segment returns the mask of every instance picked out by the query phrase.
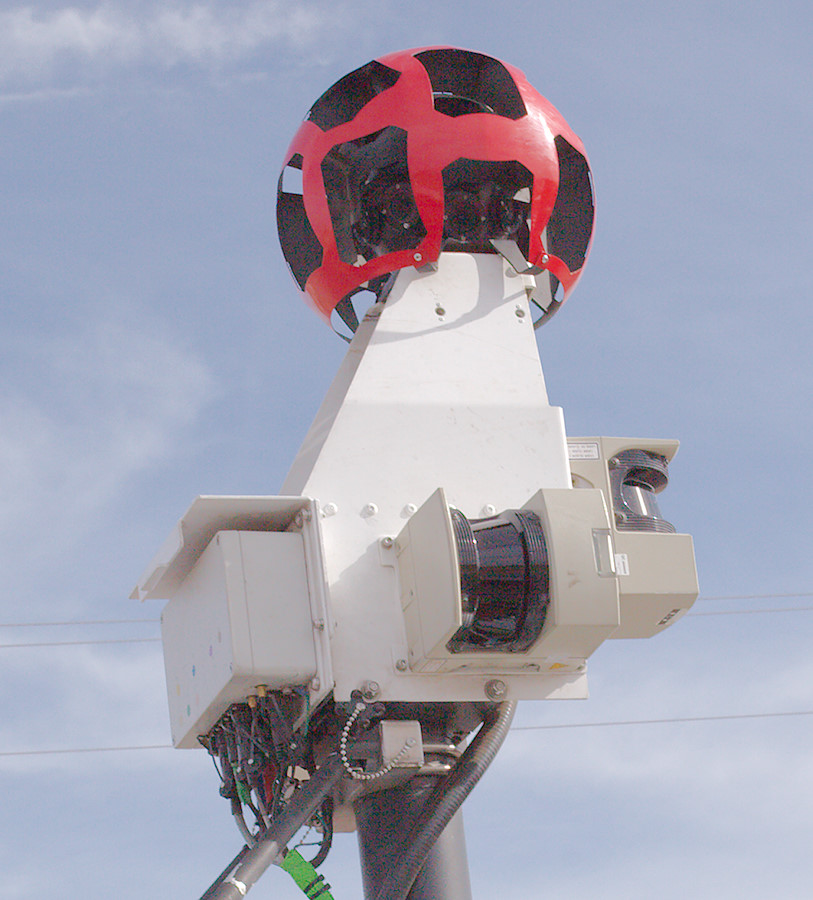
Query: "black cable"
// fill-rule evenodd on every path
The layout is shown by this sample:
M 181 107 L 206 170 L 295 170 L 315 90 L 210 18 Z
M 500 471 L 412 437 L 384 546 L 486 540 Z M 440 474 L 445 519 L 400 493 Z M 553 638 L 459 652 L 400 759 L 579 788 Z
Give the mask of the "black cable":
M 258 836 L 256 845 L 248 850 L 236 867 L 225 869 L 219 884 L 215 885 L 201 900 L 240 900 L 267 868 L 279 858 L 284 848 L 301 826 L 314 815 L 342 777 L 345 768 L 337 752 L 327 758 L 321 768 L 314 773 L 309 781 L 303 783 L 292 796 L 279 818 L 262 834 Z
M 505 702 L 489 708 L 480 729 L 447 777 L 438 781 L 403 844 L 403 852 L 398 863 L 389 873 L 375 900 L 405 900 L 431 848 L 489 766 L 508 734 L 516 708 L 516 702 Z
M 311 865 L 317 869 L 326 859 L 332 846 L 333 834 L 333 800 L 331 796 L 327 796 L 319 811 L 319 815 L 322 825 L 322 837 L 319 848 L 316 854 L 310 861 Z

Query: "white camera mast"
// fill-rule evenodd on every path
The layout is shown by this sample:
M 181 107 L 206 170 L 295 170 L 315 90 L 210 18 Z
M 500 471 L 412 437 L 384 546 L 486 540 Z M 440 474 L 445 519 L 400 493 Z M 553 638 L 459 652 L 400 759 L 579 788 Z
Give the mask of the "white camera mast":
M 677 441 L 566 436 L 562 410 L 549 405 L 533 329 L 557 310 L 578 279 L 592 235 L 592 187 L 582 146 L 561 117 L 513 68 L 472 51 L 434 48 L 391 54 L 346 76 L 317 100 L 291 146 L 280 182 L 278 213 L 282 247 L 295 279 L 318 311 L 354 332 L 345 358 L 277 497 L 197 497 L 140 580 L 133 597 L 167 599 L 162 628 L 173 744 L 206 749 L 220 765 L 222 788 L 247 845 L 203 897 L 238 899 L 274 861 L 287 869 L 310 898 L 331 896 L 315 869 L 327 855 L 334 830 L 359 830 L 366 900 L 471 900 L 460 806 L 501 746 L 518 700 L 586 698 L 586 659 L 608 637 L 649 637 L 676 621 L 698 596 L 692 541 L 662 517 L 657 503 Z M 308 862 L 288 844 L 305 823 L 321 834 L 317 856 Z M 363 295 L 373 301 L 362 317 L 353 304 Z

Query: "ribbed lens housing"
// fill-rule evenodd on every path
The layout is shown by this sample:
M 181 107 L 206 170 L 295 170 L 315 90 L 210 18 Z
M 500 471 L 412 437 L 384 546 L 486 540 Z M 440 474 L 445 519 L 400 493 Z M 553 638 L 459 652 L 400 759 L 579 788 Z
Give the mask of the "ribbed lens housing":
M 470 521 L 458 510 L 452 508 L 451 512 L 457 548 L 461 582 L 463 624 L 446 645 L 454 653 L 480 651 L 520 652 L 529 648 L 539 636 L 545 621 L 549 600 L 548 560 L 544 535 L 540 521 L 535 514 L 521 510 L 509 510 L 492 517 Z
M 630 449 L 617 454 L 610 462 L 610 479 L 612 487 L 612 497 L 617 529 L 621 531 L 640 531 L 662 533 L 675 533 L 675 527 L 662 516 L 657 501 L 656 494 L 663 490 L 668 482 L 668 462 L 663 456 L 641 449 Z

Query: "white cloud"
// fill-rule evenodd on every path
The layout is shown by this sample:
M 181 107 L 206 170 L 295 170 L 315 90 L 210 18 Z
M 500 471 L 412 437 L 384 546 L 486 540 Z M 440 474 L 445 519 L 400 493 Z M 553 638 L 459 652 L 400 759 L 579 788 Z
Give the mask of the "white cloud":
M 18 751 L 170 744 L 169 729 L 160 643 L 86 646 L 6 648 L 2 650 L 4 675 L 3 698 L 4 718 L 0 730 L 0 743 L 4 751 Z M 84 766 L 88 762 L 82 754 L 0 757 L 0 771 L 34 765 L 54 767 Z M 142 756 L 145 765 L 153 764 L 155 753 Z M 35 705 L 26 701 L 33 691 L 40 698 Z
M 26 345 L 21 356 L 27 357 L 26 385 L 0 390 L 0 532 L 11 536 L 46 523 L 52 532 L 59 525 L 66 534 L 76 534 L 113 501 L 136 474 L 172 455 L 186 431 L 213 396 L 212 380 L 204 364 L 168 337 L 150 330 L 147 326 L 110 318 L 91 322 L 72 333 Z
M 41 13 L 31 6 L 21 6 L 0 12 L 0 83 L 44 84 L 63 66 L 78 67 L 87 74 L 140 64 L 150 64 L 165 67 L 183 63 L 214 64 L 236 60 L 265 46 L 284 45 L 298 48 L 329 26 L 329 15 L 313 4 L 278 2 L 274 0 L 256 0 L 244 4 L 178 3 L 172 6 L 135 7 L 128 9 L 125 3 L 104 3 L 88 10 L 73 5 Z

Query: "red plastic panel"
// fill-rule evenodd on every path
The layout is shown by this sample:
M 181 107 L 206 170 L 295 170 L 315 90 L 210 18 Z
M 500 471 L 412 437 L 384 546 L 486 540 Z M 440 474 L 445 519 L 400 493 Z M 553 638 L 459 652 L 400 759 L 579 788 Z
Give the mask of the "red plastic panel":
M 339 81 L 317 101 L 289 147 L 285 166 L 301 170 L 301 188 L 289 189 L 281 176 L 278 209 L 280 240 L 292 273 L 316 310 L 327 320 L 338 302 L 363 286 L 375 290 L 386 275 L 408 266 L 421 266 L 436 260 L 442 251 L 489 252 L 488 237 L 507 237 L 505 229 L 516 229 L 516 239 L 529 263 L 549 272 L 568 295 L 577 282 L 588 253 L 593 223 L 593 193 L 584 147 L 557 110 L 529 84 L 521 71 L 484 55 L 443 46 L 397 52 L 367 64 Z M 483 209 L 476 239 L 461 235 L 461 221 Z

